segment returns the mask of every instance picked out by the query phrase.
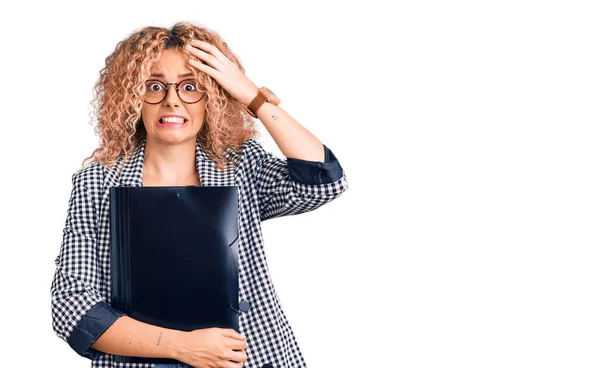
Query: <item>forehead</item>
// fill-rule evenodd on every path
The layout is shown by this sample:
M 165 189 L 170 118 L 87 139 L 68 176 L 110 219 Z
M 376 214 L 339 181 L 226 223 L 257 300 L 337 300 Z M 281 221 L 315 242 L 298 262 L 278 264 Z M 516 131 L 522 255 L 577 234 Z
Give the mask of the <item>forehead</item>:
M 192 70 L 187 63 L 187 55 L 175 49 L 169 49 L 162 52 L 160 59 L 153 64 L 150 69 L 153 76 L 165 78 L 176 78 L 184 76 L 193 76 Z

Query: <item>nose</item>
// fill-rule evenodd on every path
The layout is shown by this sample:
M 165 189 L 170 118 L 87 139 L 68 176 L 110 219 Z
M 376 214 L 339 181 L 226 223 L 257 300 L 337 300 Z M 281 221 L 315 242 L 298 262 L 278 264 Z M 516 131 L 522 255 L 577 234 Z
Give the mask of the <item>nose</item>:
M 167 94 L 164 101 L 163 101 L 166 106 L 179 106 L 180 102 L 180 100 L 175 87 L 176 86 L 170 85 L 166 92 Z

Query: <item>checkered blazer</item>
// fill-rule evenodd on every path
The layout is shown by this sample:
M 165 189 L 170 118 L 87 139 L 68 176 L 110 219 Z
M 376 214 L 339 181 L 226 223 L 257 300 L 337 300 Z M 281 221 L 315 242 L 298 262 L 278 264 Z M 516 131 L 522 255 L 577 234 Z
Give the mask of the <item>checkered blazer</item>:
M 335 156 L 324 144 L 326 162 L 310 161 L 291 158 L 281 159 L 268 152 L 253 138 L 243 143 L 238 164 L 223 171 L 217 168 L 202 147 L 201 140 L 196 140 L 196 166 L 203 186 L 237 186 L 239 195 L 239 320 L 240 332 L 246 336 L 247 343 L 245 368 L 306 368 L 306 364 L 291 327 L 287 320 L 270 277 L 261 232 L 261 222 L 275 217 L 298 214 L 314 210 L 340 196 L 348 187 L 346 175 Z M 143 367 L 154 368 L 153 364 L 116 363 L 111 356 L 90 347 L 123 313 L 110 305 L 109 188 L 115 186 L 141 187 L 145 144 L 144 138 L 119 170 L 124 155 L 110 169 L 95 161 L 72 175 L 72 188 L 60 251 L 55 260 L 56 270 L 51 285 L 51 303 L 52 325 L 55 333 L 80 355 L 91 360 L 91 367 Z

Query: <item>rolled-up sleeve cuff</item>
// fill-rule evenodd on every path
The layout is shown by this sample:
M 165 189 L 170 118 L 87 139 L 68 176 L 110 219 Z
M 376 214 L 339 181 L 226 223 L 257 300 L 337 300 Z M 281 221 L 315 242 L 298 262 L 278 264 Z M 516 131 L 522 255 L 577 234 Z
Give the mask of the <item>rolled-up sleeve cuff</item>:
M 82 356 L 94 360 L 98 360 L 103 353 L 89 347 L 94 344 L 97 340 L 119 317 L 126 314 L 121 311 L 116 309 L 101 301 L 92 306 L 88 312 L 84 315 L 74 328 L 69 337 L 68 342 L 72 349 Z
M 287 163 L 291 179 L 302 184 L 313 185 L 332 183 L 341 179 L 343 175 L 343 170 L 334 154 L 327 146 L 323 144 L 325 155 L 325 162 L 315 161 L 310 161 L 294 158 L 287 158 Z

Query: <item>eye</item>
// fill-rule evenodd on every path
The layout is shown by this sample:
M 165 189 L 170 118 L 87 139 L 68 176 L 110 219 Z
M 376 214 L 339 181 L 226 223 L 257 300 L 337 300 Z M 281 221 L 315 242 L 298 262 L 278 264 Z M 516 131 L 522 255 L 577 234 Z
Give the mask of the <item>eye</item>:
M 147 90 L 152 92 L 156 92 L 160 91 L 163 87 L 160 83 L 152 82 L 147 85 Z
M 184 82 L 182 89 L 186 92 L 192 92 L 196 91 L 197 88 L 195 83 L 193 82 L 186 82 L 185 84 Z

